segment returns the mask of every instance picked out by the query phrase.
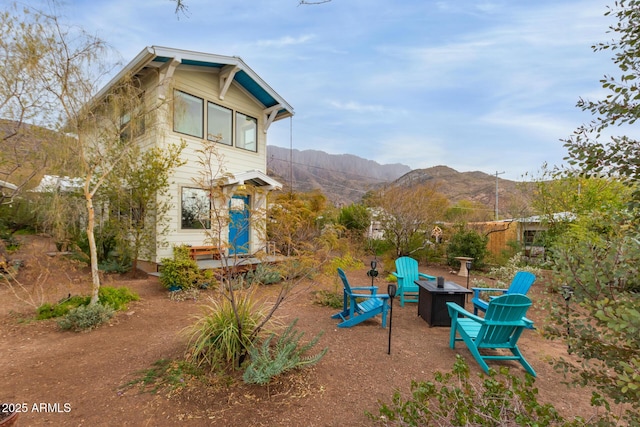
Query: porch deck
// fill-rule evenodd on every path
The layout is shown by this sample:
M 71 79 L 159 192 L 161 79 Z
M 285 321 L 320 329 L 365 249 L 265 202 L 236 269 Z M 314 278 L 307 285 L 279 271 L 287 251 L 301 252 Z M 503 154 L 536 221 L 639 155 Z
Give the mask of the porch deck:
M 286 259 L 286 257 L 281 255 L 266 255 L 268 256 L 256 257 L 224 257 L 218 260 L 210 259 L 200 259 L 196 261 L 200 269 L 220 269 L 226 267 L 251 267 L 263 263 L 271 264 L 280 262 Z
M 275 264 L 283 261 L 288 257 L 281 255 L 265 255 L 267 256 L 255 257 L 248 256 L 246 257 L 224 257 L 221 259 L 201 259 L 195 260 L 200 270 L 213 270 L 222 269 L 227 266 L 232 267 L 241 272 L 247 271 L 262 263 L 271 264 Z M 158 271 L 147 273 L 149 275 L 159 277 L 162 264 L 158 264 L 157 267 Z

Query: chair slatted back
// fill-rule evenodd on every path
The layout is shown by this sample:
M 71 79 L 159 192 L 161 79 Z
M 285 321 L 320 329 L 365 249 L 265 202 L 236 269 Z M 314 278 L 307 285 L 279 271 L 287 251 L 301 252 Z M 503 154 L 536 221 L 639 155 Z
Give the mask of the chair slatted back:
M 536 277 L 532 272 L 518 271 L 514 277 L 510 285 L 507 293 L 512 294 L 521 294 L 526 295 L 530 288 L 536 280 Z
M 406 286 L 410 286 L 414 284 L 414 281 L 419 280 L 419 275 L 418 262 L 414 259 L 410 257 L 401 257 L 395 260 L 396 271 L 399 275 L 403 277 L 404 282 Z M 417 288 L 417 284 L 415 287 Z
M 346 293 L 351 296 L 352 292 L 352 291 L 349 283 L 345 273 L 341 268 L 337 268 L 338 274 L 342 281 L 345 293 Z
M 493 299 L 489 304 L 484 320 L 484 324 L 481 329 L 478 335 L 478 346 L 494 348 L 501 346 L 509 346 L 511 341 L 514 337 L 514 333 L 519 332 L 524 325 L 523 319 L 532 303 L 530 299 L 526 296 L 521 294 L 507 294 Z

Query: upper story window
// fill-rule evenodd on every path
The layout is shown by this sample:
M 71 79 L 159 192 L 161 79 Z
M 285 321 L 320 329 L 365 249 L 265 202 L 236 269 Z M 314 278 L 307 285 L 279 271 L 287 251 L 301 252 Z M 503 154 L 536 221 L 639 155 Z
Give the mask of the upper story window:
M 233 142 L 232 137 L 232 110 L 210 102 L 208 102 L 207 119 L 207 138 L 212 141 L 214 141 L 231 146 Z
M 131 139 L 136 138 L 143 135 L 145 131 L 146 124 L 144 115 L 136 115 L 135 114 L 133 118 L 131 113 L 126 113 L 121 117 L 120 122 L 120 137 L 122 141 L 130 141 Z
M 174 120 L 173 128 L 176 132 L 200 138 L 204 138 L 205 133 L 208 140 L 254 152 L 258 152 L 258 119 L 211 102 L 206 101 L 206 111 L 204 107 L 205 100 L 182 91 L 174 90 Z
M 194 96 L 180 91 L 175 91 L 174 98 L 174 131 L 196 137 L 203 138 L 204 104 L 203 99 Z
M 257 121 L 256 119 L 238 112 L 236 114 L 236 146 L 247 150 L 257 152 Z

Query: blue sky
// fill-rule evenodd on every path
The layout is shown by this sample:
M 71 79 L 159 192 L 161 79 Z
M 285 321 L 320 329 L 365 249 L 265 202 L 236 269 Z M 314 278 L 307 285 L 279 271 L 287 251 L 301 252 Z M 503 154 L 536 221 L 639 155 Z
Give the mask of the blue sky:
M 334 154 L 352 154 L 381 163 L 403 163 L 414 169 L 445 165 L 460 171 L 506 172 L 500 177 L 520 181 L 525 173 L 536 175 L 544 162 L 559 166 L 566 152 L 560 140 L 569 136 L 577 126 L 592 119 L 574 105 L 580 97 L 598 99 L 604 96 L 599 80 L 605 74 L 617 74 L 610 52 L 594 53 L 590 46 L 612 37 L 606 32 L 613 19 L 603 16 L 611 2 L 587 0 L 497 0 L 493 1 L 367 0 L 334 0 L 323 5 L 299 6 L 296 0 L 185 0 L 189 8 L 187 16 L 175 17 L 173 4 L 167 0 L 67 0 L 60 9 L 69 21 L 102 38 L 117 50 L 126 64 L 146 46 L 157 45 L 240 57 L 296 110 L 292 123 L 287 119 L 270 126 L 268 144 L 299 149 L 318 149 Z

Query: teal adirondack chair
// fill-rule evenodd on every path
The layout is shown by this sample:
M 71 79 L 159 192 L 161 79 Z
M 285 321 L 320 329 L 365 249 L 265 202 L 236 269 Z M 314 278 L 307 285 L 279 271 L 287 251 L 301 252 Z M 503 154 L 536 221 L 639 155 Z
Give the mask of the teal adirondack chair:
M 382 327 L 386 328 L 386 318 L 389 307 L 388 301 L 389 299 L 389 294 L 378 294 L 376 286 L 362 287 L 351 287 L 343 270 L 338 268 L 338 274 L 343 283 L 343 311 L 332 316 L 335 319 L 341 319 L 337 326 L 341 328 L 345 328 L 350 327 L 381 314 L 382 316 Z M 356 291 L 367 291 L 370 293 L 356 293 Z
M 484 318 L 472 314 L 453 302 L 446 302 L 451 320 L 450 347 L 455 348 L 455 341 L 464 341 L 469 350 L 484 371 L 488 374 L 489 368 L 485 360 L 516 360 L 520 362 L 527 372 L 536 377 L 536 372 L 526 360 L 517 345 L 518 340 L 524 330 L 532 327 L 532 322 L 525 317 L 527 310 L 532 305 L 531 301 L 526 295 L 518 294 L 506 294 L 495 298 L 490 301 Z M 480 349 L 509 349 L 513 355 L 484 355 L 480 353 Z
M 520 271 L 516 273 L 508 289 L 492 288 L 475 288 L 477 287 L 470 288 L 475 292 L 471 301 L 473 304 L 474 310 L 474 314 L 478 315 L 478 310 L 486 312 L 489 303 L 481 298 L 481 292 L 502 292 L 505 294 L 521 294 L 526 295 L 530 288 L 536 280 L 536 276 L 529 272 Z
M 418 272 L 418 263 L 415 259 L 408 257 L 401 257 L 395 260 L 396 271 L 392 273 L 398 280 L 397 295 L 400 299 L 400 305 L 403 306 L 405 302 L 418 302 L 418 297 L 419 287 L 415 283 L 416 280 L 424 279 L 431 280 L 435 280 L 437 277 Z

